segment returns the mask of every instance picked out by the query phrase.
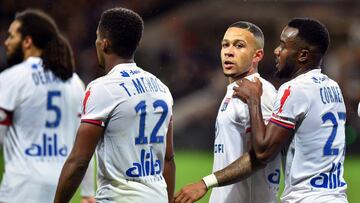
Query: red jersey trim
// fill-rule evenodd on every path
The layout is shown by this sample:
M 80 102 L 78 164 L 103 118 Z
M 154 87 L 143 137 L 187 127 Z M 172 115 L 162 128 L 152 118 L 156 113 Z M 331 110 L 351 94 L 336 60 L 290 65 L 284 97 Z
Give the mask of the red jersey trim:
M 0 108 L 1 114 L 4 114 L 2 115 L 1 116 L 0 121 L 0 125 L 11 126 L 13 124 L 12 120 L 13 116 L 13 112 L 8 111 L 4 109 Z
M 96 120 L 87 119 L 83 119 L 82 118 L 81 123 L 87 123 L 95 125 L 102 127 L 104 126 L 102 124 L 104 123 L 102 121 Z
M 287 129 L 294 129 L 295 127 L 295 125 L 290 124 L 282 122 L 273 118 L 271 118 L 270 121 L 271 122 L 279 126 L 283 127 Z
M 92 88 L 89 88 L 89 90 L 86 91 L 83 103 L 83 114 L 87 113 L 86 112 L 86 105 L 90 95 L 91 94 L 90 90 Z

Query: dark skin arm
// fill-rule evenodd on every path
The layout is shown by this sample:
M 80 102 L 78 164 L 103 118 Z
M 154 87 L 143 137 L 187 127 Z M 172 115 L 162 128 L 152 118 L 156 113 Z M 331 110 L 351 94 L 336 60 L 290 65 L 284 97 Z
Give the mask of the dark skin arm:
M 172 202 L 174 194 L 175 184 L 175 175 L 176 167 L 174 159 L 173 139 L 173 122 L 171 117 L 167 133 L 166 142 L 166 150 L 164 168 L 163 176 L 164 176 L 167 185 L 168 201 Z
M 262 87 L 260 82 L 257 78 L 254 83 L 245 79 L 238 83 L 239 87 L 234 88 L 235 92 L 233 96 L 239 98 L 248 104 L 250 116 L 250 120 L 252 131 L 252 143 L 253 149 L 243 155 L 225 168 L 214 173 L 218 182 L 218 186 L 223 186 L 235 183 L 245 179 L 254 173 L 259 169 L 263 168 L 269 162 L 287 145 L 292 138 L 292 131 L 272 123 L 268 123 L 267 127 L 264 123 L 260 103 L 260 98 L 262 94 Z M 188 203 L 194 202 L 202 198 L 208 190 L 204 182 L 202 180 L 184 187 L 175 195 L 175 202 L 180 203 Z
M 291 141 L 293 132 L 292 130 L 277 125 L 271 122 L 266 126 L 263 121 L 263 118 L 261 110 L 261 103 L 262 87 L 261 83 L 258 78 L 255 78 L 255 82 L 252 82 L 246 79 L 241 79 L 243 80 L 237 82 L 238 86 L 234 88 L 234 96 L 239 98 L 248 104 L 250 117 L 250 122 L 252 130 L 252 144 L 257 160 L 262 163 L 266 164 L 274 159 L 281 150 Z
M 104 130 L 102 127 L 95 125 L 86 123 L 82 123 L 79 128 L 77 134 L 75 142 L 72 150 L 69 156 L 64 165 L 60 176 L 59 181 L 57 188 L 54 203 L 60 203 L 69 202 L 76 191 L 82 180 L 84 176 L 89 163 L 99 141 L 103 135 Z

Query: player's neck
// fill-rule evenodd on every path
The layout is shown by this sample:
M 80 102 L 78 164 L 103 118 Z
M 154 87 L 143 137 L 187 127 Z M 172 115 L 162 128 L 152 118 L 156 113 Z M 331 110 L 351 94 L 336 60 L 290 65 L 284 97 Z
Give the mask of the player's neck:
M 119 64 L 126 63 L 134 63 L 134 59 L 133 58 L 129 59 L 125 59 L 118 56 L 113 55 L 109 55 L 106 60 L 106 64 L 105 71 L 107 73 L 111 71 L 113 67 L 114 67 Z
M 236 75 L 228 77 L 229 84 L 230 84 L 245 77 L 253 74 L 258 72 L 257 67 L 251 67 L 251 68 L 244 72 L 238 75 Z
M 32 48 L 24 50 L 24 61 L 28 59 L 30 57 L 41 57 L 42 53 L 42 50 L 38 49 L 34 47 L 32 47 Z
M 302 74 L 304 74 L 312 70 L 317 69 L 321 69 L 321 61 L 317 63 L 310 63 L 306 64 L 298 69 L 299 70 L 294 73 L 292 78 L 294 78 Z

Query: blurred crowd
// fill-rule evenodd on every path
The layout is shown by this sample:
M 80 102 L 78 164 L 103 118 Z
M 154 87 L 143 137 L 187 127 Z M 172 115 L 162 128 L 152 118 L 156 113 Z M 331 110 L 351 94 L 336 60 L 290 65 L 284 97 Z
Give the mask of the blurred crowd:
M 290 18 L 299 16 L 316 18 L 323 22 L 329 29 L 332 41 L 330 49 L 324 62 L 324 72 L 340 83 L 347 106 L 347 134 L 348 152 L 360 152 L 355 146 L 359 144 L 360 120 L 356 114 L 358 103 L 360 99 L 360 24 L 359 2 L 355 1 L 293 1 L 235 1 L 225 0 L 221 1 L 213 0 L 178 1 L 156 0 L 108 0 L 104 1 L 88 0 L 43 0 L 37 1 L 13 0 L 1 0 L 0 5 L 0 42 L 5 40 L 8 26 L 12 20 L 15 13 L 29 7 L 40 8 L 51 14 L 57 22 L 60 28 L 68 38 L 74 50 L 78 73 L 86 84 L 93 79 L 103 74 L 102 70 L 97 67 L 97 60 L 94 44 L 96 36 L 95 32 L 101 12 L 109 7 L 120 6 L 126 7 L 134 10 L 144 17 L 145 23 L 144 37 L 135 58 L 138 65 L 159 76 L 171 89 L 175 102 L 175 147 L 183 148 L 210 149 L 213 143 L 215 119 L 218 107 L 225 92 L 226 80 L 222 73 L 220 59 L 220 41 L 227 26 L 238 20 L 250 21 L 260 26 L 265 34 L 265 58 L 260 64 L 260 74 L 278 87 L 281 82 L 273 76 L 274 69 L 273 50 L 279 42 L 280 32 Z M 0 46 L 0 68 L 6 68 L 5 52 L 4 46 Z

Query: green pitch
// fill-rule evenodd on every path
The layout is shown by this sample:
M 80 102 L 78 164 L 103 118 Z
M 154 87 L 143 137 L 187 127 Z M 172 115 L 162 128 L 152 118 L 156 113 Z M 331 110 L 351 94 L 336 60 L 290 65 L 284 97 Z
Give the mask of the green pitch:
M 177 151 L 175 156 L 176 166 L 176 192 L 183 186 L 189 183 L 197 181 L 202 177 L 209 174 L 211 172 L 212 164 L 212 154 L 207 152 L 181 151 Z M 355 202 L 360 199 L 360 193 L 357 191 L 360 187 L 360 176 L 356 174 L 360 171 L 360 157 L 351 156 L 347 156 L 345 163 L 345 179 L 348 184 L 348 188 L 347 193 L 349 202 Z M 70 203 L 80 203 L 80 197 L 77 192 L 77 194 Z M 199 202 L 202 203 L 208 202 L 210 192 L 208 192 L 206 196 Z M 3 163 L 0 159 L 0 170 L 3 171 Z M 282 192 L 282 186 L 280 190 Z

